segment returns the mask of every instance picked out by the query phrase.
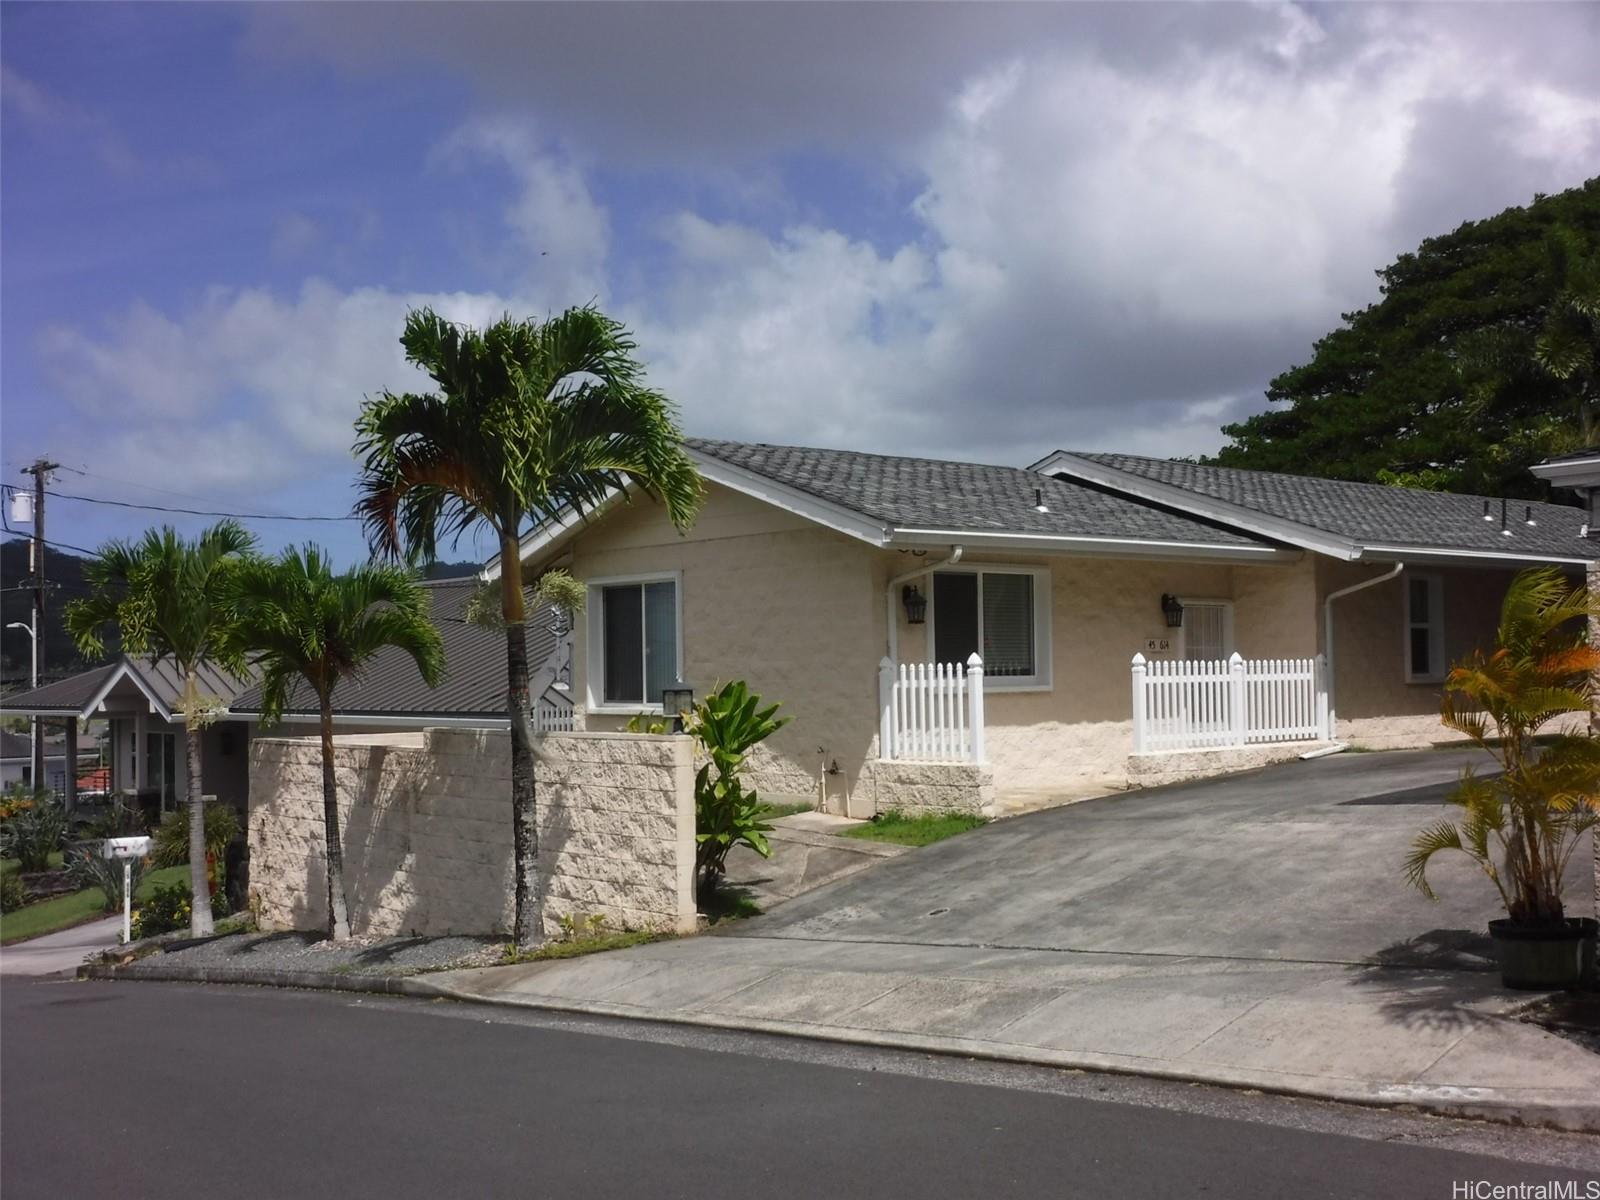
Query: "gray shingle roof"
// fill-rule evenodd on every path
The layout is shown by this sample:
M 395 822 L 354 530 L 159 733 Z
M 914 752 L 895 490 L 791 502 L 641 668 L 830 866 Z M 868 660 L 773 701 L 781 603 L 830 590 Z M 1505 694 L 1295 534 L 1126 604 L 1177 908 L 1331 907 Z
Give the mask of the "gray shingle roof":
M 336 713 L 342 716 L 427 717 L 504 717 L 506 699 L 506 642 L 503 632 L 470 624 L 465 619 L 466 604 L 479 585 L 472 577 L 427 582 L 422 585 L 432 596 L 432 615 L 443 641 L 446 666 L 440 686 L 430 689 L 421 678 L 411 657 L 398 648 L 388 647 L 376 654 L 362 674 L 342 681 L 335 689 L 333 700 Z M 528 615 L 526 634 L 530 670 L 536 672 L 556 648 L 555 610 L 543 605 Z M 286 711 L 295 715 L 316 712 L 314 697 L 303 682 L 291 691 Z M 259 687 L 248 688 L 231 706 L 235 713 L 259 713 L 261 700 Z
M 1250 547 L 1269 543 L 1247 534 L 1021 468 L 802 447 L 687 439 L 692 449 L 897 528 L 1096 537 Z M 1035 510 L 1035 489 L 1041 490 L 1048 513 Z
M 1600 545 L 1578 537 L 1587 517 L 1580 509 L 1562 505 L 1509 501 L 1507 509 L 1509 537 L 1500 534 L 1500 500 L 1477 496 L 1203 465 L 1113 453 L 1080 453 L 1075 456 L 1141 479 L 1151 480 L 1361 543 L 1566 557 L 1595 557 Z M 1488 498 L 1492 521 L 1482 519 Z M 1530 512 L 1537 524 L 1525 525 L 1525 512 Z
M 113 662 L 30 690 L 14 693 L 0 700 L 0 709 L 15 712 L 49 712 L 78 713 L 89 703 L 120 664 Z

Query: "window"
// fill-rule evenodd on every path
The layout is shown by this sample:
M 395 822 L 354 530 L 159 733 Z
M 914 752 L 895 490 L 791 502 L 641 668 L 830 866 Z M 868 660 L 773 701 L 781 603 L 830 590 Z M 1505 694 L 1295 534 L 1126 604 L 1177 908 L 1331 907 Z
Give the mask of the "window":
M 1034 569 L 963 570 L 940 571 L 933 574 L 930 634 L 933 662 L 964 664 L 973 652 L 981 654 L 986 681 L 1000 688 L 1049 687 L 1048 571 Z
M 1184 658 L 1190 661 L 1219 661 L 1228 659 L 1233 652 L 1233 615 L 1231 602 L 1208 600 L 1193 600 L 1180 597 L 1183 609 L 1182 641 Z
M 162 812 L 177 807 L 176 735 L 170 733 L 148 732 L 146 736 L 146 787 L 148 791 L 159 793 Z
M 677 576 L 659 576 L 621 580 L 596 581 L 590 585 L 589 652 L 589 699 L 591 709 L 622 708 L 630 710 L 660 707 L 662 690 L 673 685 L 679 677 L 680 641 Z
M 1443 679 L 1445 672 L 1442 589 L 1440 576 L 1432 574 L 1408 574 L 1405 581 L 1405 613 L 1406 617 L 1405 668 L 1407 682 L 1437 682 Z

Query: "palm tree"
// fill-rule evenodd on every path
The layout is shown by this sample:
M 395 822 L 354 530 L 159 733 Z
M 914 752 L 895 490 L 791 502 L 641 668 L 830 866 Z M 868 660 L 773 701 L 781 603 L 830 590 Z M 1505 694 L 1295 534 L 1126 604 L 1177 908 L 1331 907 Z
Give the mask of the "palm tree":
M 231 634 L 233 645 L 261 671 L 263 721 L 269 724 L 278 719 L 296 682 L 303 679 L 316 697 L 320 717 L 329 937 L 340 941 L 350 935 L 333 756 L 333 694 L 340 680 L 355 674 L 379 651 L 392 646 L 410 655 L 428 685 L 436 686 L 445 667 L 441 639 L 429 616 L 429 598 L 408 570 L 372 563 L 335 575 L 323 551 L 309 544 L 303 551 L 288 547 L 279 558 L 250 560 L 236 575 L 236 618 Z
M 1570 586 L 1554 568 L 1534 568 L 1518 573 L 1505 595 L 1493 651 L 1477 651 L 1453 668 L 1446 679 L 1441 721 L 1493 756 L 1501 774 L 1481 779 L 1468 767 L 1447 801 L 1463 810 L 1458 820 L 1443 819 L 1418 834 L 1406 862 L 1406 877 L 1427 896 L 1434 897 L 1425 872 L 1434 854 L 1447 850 L 1465 853 L 1480 867 L 1497 890 L 1511 920 L 1519 924 L 1550 924 L 1563 920 L 1562 876 L 1583 832 L 1600 823 L 1600 739 L 1568 732 L 1544 738 L 1542 731 L 1554 722 L 1587 718 L 1593 707 L 1595 673 L 1600 670 L 1600 648 L 1588 643 L 1583 623 L 1596 603 L 1585 588 Z
M 482 330 L 452 324 L 426 309 L 409 313 L 401 340 L 408 361 L 426 371 L 438 389 L 433 394 L 383 394 L 365 404 L 358 419 L 355 452 L 363 459 L 360 510 L 374 551 L 416 562 L 435 558 L 441 535 L 453 538 L 480 525 L 493 532 L 499 551 L 501 613 L 506 631 L 515 861 L 515 939 L 522 947 L 535 943 L 537 846 L 534 799 L 533 738 L 524 627 L 526 609 L 519 546 L 525 522 L 585 513 L 629 487 L 664 503 L 668 516 L 682 530 L 692 521 L 702 493 L 700 477 L 684 451 L 673 404 L 646 385 L 626 328 L 592 307 L 573 308 L 547 321 L 502 319 Z
M 125 652 L 158 660 L 170 659 L 184 679 L 183 707 L 187 749 L 192 935 L 204 936 L 212 932 L 201 772 L 201 733 L 220 701 L 200 694 L 197 672 L 208 664 L 238 673 L 244 662 L 229 645 L 229 591 L 232 573 L 254 551 L 254 538 L 237 523 L 225 519 L 190 542 L 170 526 L 149 530 L 138 542 L 110 541 L 84 569 L 91 594 L 70 604 L 64 612 L 67 628 L 84 654 L 102 654 L 106 627 L 116 626 Z

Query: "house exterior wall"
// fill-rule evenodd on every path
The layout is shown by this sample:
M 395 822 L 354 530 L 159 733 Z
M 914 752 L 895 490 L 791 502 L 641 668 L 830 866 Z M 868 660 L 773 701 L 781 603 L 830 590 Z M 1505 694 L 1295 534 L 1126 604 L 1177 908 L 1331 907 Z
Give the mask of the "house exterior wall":
M 353 933 L 385 935 L 506 932 L 514 917 L 512 829 L 509 808 L 510 751 L 507 731 L 429 730 L 423 733 L 340 736 L 335 753 L 347 890 Z M 541 919 L 546 937 L 559 933 L 561 917 L 603 916 L 609 927 L 690 931 L 695 927 L 693 768 L 689 740 L 682 737 L 552 734 L 540 738 L 536 769 Z M 313 738 L 260 738 L 251 747 L 251 889 L 264 927 L 315 928 L 326 921 L 326 861 L 322 809 L 320 740 Z
M 1441 682 L 1406 682 L 1406 581 L 1412 569 L 1408 567 L 1400 577 L 1333 601 L 1334 640 L 1333 701 L 1336 714 L 1335 738 L 1378 749 L 1421 746 L 1459 739 L 1439 722 Z M 1445 664 L 1453 663 L 1476 649 L 1492 647 L 1501 602 L 1515 571 L 1427 566 L 1420 569 L 1439 578 L 1442 588 Z M 1324 605 L 1319 601 L 1333 591 L 1385 574 L 1393 566 L 1376 563 L 1347 563 L 1319 557 L 1317 564 L 1319 602 L 1315 615 L 1320 629 Z
M 583 580 L 671 570 L 681 572 L 682 676 L 700 698 L 716 683 L 744 679 L 766 702 L 782 702 L 781 714 L 795 719 L 766 742 L 750 762 L 754 785 L 773 794 L 816 798 L 825 779 L 837 805 L 856 787 L 877 732 L 877 664 L 884 651 L 881 588 L 874 595 L 875 551 L 863 543 L 713 484 L 694 528 L 680 536 L 657 504 L 643 500 L 612 514 L 577 542 L 569 570 Z M 627 712 L 593 712 L 588 693 L 588 616 L 576 621 L 573 694 L 584 729 L 617 731 L 627 724 Z M 822 774 L 837 760 L 838 775 Z
M 712 486 L 698 524 L 679 536 L 656 505 L 640 502 L 603 520 L 574 543 L 569 567 L 579 579 L 680 571 L 684 677 L 701 696 L 712 683 L 740 678 L 794 719 L 752 759 L 754 783 L 769 793 L 827 799 L 828 808 L 860 815 L 885 806 L 894 787 L 872 777 L 879 722 L 877 664 L 888 649 L 887 583 L 922 566 L 932 570 L 949 551 L 933 546 L 924 554 L 874 548 L 728 489 Z M 1384 573 L 1386 564 L 1348 564 L 1306 553 L 1293 560 L 1249 565 L 969 552 L 958 566 L 1042 567 L 1049 570 L 1050 683 L 1027 691 L 986 679 L 986 744 L 994 791 L 1053 791 L 1125 779 L 1132 742 L 1130 666 L 1135 652 L 1150 658 L 1182 656 L 1182 634 L 1166 627 L 1160 603 L 1165 592 L 1189 601 L 1222 600 L 1232 605 L 1233 648 L 1246 658 L 1310 658 L 1323 648 L 1322 603 L 1329 592 Z M 1337 736 L 1375 747 L 1418 746 L 1450 738 L 1438 721 L 1439 683 L 1406 683 L 1404 584 L 1398 579 L 1335 602 Z M 1428 567 L 1443 583 L 1446 663 L 1491 640 L 1500 601 L 1514 571 Z M 929 624 L 910 626 L 896 586 L 892 606 L 899 661 L 927 661 Z M 588 622 L 579 620 L 573 686 L 580 708 L 587 706 Z M 628 714 L 587 711 L 580 719 L 588 729 L 621 730 Z M 916 578 L 935 620 L 929 580 Z

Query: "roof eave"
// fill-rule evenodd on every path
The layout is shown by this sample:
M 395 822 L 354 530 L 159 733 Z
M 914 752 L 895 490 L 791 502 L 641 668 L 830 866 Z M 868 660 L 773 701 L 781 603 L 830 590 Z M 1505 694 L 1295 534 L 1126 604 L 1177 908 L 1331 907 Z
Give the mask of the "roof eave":
M 1040 533 L 897 527 L 892 530 L 888 546 L 916 545 L 921 546 L 959 544 L 968 549 L 1002 549 L 1010 551 L 1097 557 L 1156 559 L 1170 561 L 1204 560 L 1237 563 L 1287 563 L 1299 560 L 1303 553 L 1295 548 L 1264 544 L 1254 545 L 1194 542 L 1160 539 L 1136 539 L 1088 535 L 1052 535 Z
M 1600 455 L 1577 459 L 1548 461 L 1533 465 L 1530 469 L 1533 474 L 1561 487 L 1576 489 L 1600 487 Z
M 1033 464 L 1030 469 L 1049 475 L 1064 475 L 1141 500 L 1170 507 L 1192 515 L 1232 527 L 1254 535 L 1346 561 L 1359 559 L 1362 547 L 1352 540 L 1281 517 L 1261 513 L 1257 510 L 1200 495 L 1187 489 L 1144 478 L 1058 450 Z

